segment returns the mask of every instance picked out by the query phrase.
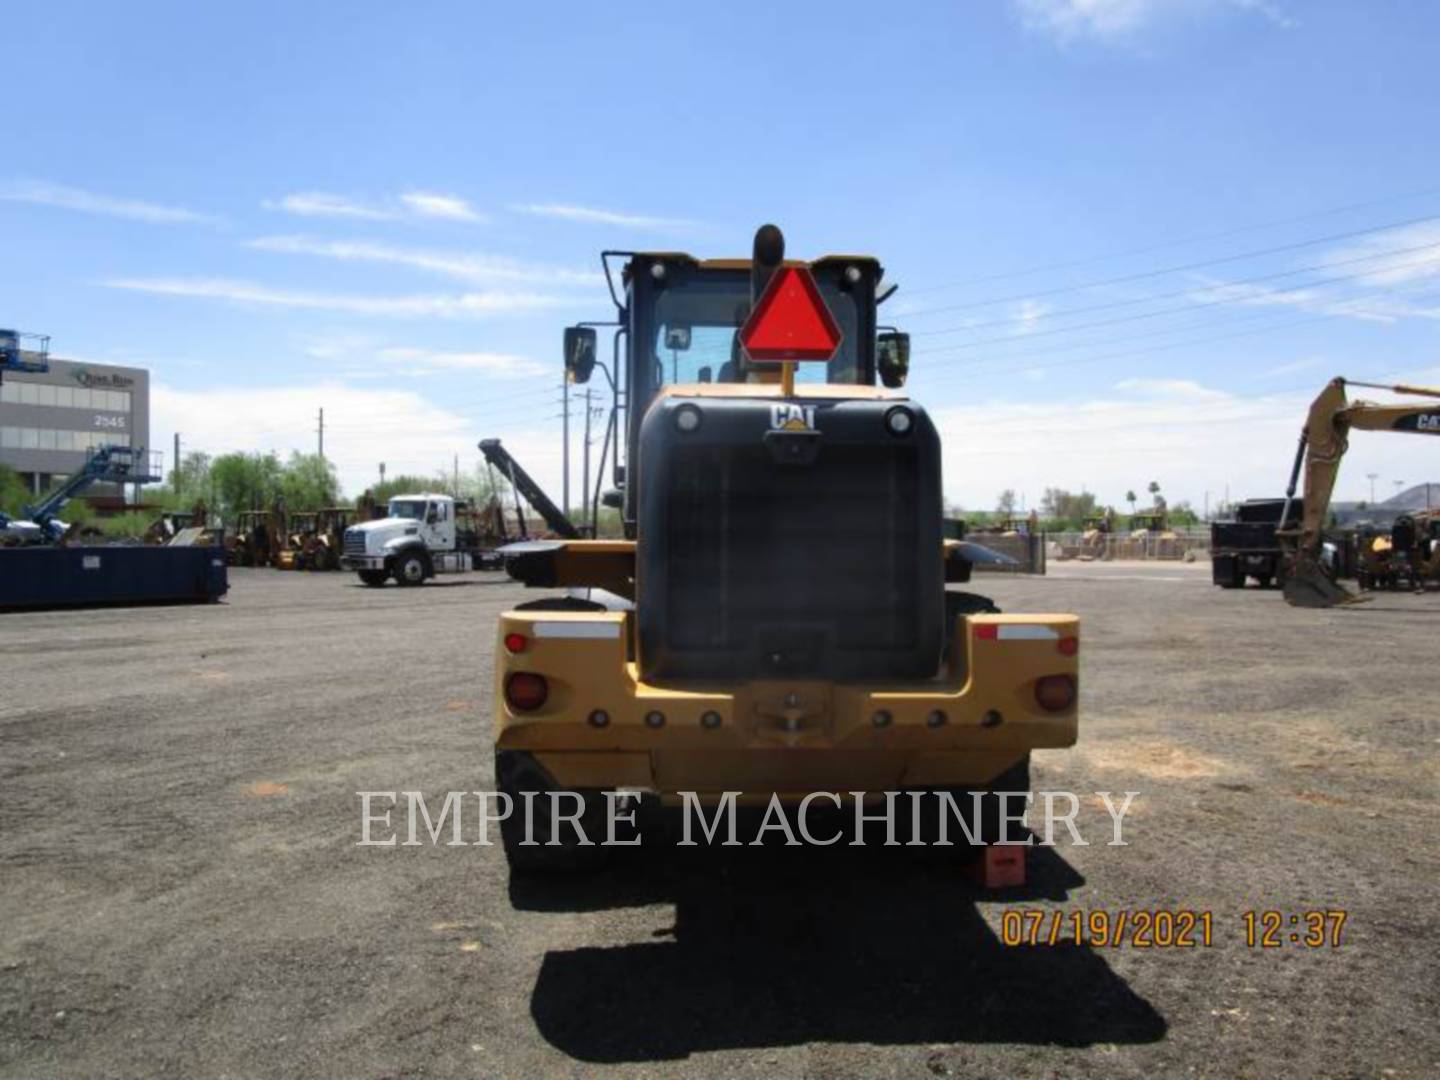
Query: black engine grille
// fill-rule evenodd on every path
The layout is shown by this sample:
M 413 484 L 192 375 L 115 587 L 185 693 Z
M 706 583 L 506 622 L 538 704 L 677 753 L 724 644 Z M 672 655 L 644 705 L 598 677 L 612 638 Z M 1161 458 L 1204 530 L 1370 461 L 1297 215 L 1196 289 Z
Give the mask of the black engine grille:
M 900 440 L 884 433 L 879 412 L 867 407 L 844 423 L 832 416 L 813 464 L 781 466 L 761 440 L 766 423 L 713 424 L 707 408 L 706 437 L 669 436 L 663 467 L 642 473 L 642 485 L 660 479 L 664 494 L 642 487 L 640 615 L 643 665 L 648 676 L 811 676 L 832 678 L 921 677 L 933 674 L 938 660 L 943 584 L 940 579 L 938 444 L 928 423 L 915 437 Z

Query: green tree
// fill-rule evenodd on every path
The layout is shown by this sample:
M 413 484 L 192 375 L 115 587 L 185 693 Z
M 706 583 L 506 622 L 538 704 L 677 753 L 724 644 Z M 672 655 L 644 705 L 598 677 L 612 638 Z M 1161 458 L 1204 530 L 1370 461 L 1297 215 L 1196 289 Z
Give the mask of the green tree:
M 30 493 L 15 471 L 8 466 L 0 463 L 0 511 L 12 517 L 19 517 L 23 515 L 25 505 L 33 501 Z
M 211 456 L 203 452 L 193 451 L 184 456 L 178 467 L 172 469 L 170 479 L 169 490 L 182 501 L 209 497 L 211 482 Z
M 1188 500 L 1182 500 L 1168 510 L 1168 519 L 1170 524 L 1184 526 L 1200 524 L 1200 518 Z
M 281 481 L 284 469 L 275 453 L 268 454 L 236 452 L 215 457 L 210 468 L 211 486 L 215 507 L 227 522 L 233 522 L 236 516 L 243 511 L 268 509 L 281 493 Z
M 1130 511 L 1133 516 L 1137 500 L 1137 496 L 1134 490 L 1131 490 L 1127 490 L 1125 497 L 1126 501 L 1130 504 Z
M 997 498 L 997 512 L 1002 515 L 1014 515 L 1018 502 L 1016 492 L 1012 489 L 1004 489 Z
M 1041 510 L 1042 515 L 1057 524 L 1077 527 L 1096 510 L 1096 496 L 1088 492 L 1073 493 L 1065 489 L 1053 488 L 1046 488 L 1042 497 Z
M 1147 489 L 1153 500 L 1153 505 L 1157 508 L 1161 508 L 1163 504 L 1160 498 L 1161 487 L 1158 481 L 1152 480 L 1148 485 Z
M 339 484 L 333 466 L 319 454 L 292 452 L 280 475 L 280 491 L 289 510 L 314 510 L 336 505 L 341 496 Z
M 437 491 L 450 491 L 451 481 L 447 479 L 401 474 L 387 478 L 385 482 L 375 485 L 370 489 L 377 503 L 384 503 L 396 495 L 415 494 Z

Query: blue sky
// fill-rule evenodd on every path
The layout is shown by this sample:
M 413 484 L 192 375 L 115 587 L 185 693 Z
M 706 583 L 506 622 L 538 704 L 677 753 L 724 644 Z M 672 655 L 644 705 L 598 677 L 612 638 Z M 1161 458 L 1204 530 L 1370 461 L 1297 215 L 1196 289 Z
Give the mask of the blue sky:
M 617 5 L 48 3 L 6 10 L 7 87 L 0 113 L 10 152 L 0 166 L 0 324 L 53 335 L 56 355 L 146 365 L 155 372 L 153 442 L 168 451 L 174 429 L 196 450 L 313 448 L 314 411 L 326 408 L 327 450 L 353 494 L 386 462 L 391 473 L 473 463 L 478 438 L 500 434 L 550 484 L 559 476 L 559 333 L 565 322 L 608 314 L 596 253 L 609 246 L 742 255 L 761 221 L 781 224 L 793 255 L 870 251 L 903 288 L 886 312 L 915 335 L 913 390 L 935 411 L 947 441 L 946 493 L 967 507 L 988 507 L 1002 488 L 1089 487 L 1110 503 L 1156 478 L 1172 500 L 1272 494 L 1282 486 L 1306 402 L 1332 374 L 1440 379 L 1440 149 L 1433 138 L 1440 12 L 1427 6 L 1288 0 L 978 0 L 901 8 L 862 4 Z M 1360 435 L 1340 486 L 1342 496 L 1440 476 L 1422 444 Z

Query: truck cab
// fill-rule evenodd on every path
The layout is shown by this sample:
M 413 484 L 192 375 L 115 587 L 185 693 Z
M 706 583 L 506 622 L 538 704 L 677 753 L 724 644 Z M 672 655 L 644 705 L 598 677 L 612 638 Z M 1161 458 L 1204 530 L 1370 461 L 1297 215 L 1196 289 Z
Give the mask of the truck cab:
M 436 574 L 470 569 L 470 553 L 457 551 L 455 498 L 441 493 L 395 495 L 389 500 L 386 517 L 352 526 L 345 531 L 342 566 L 355 571 L 367 586 L 382 587 L 390 577 L 403 586 L 417 586 Z

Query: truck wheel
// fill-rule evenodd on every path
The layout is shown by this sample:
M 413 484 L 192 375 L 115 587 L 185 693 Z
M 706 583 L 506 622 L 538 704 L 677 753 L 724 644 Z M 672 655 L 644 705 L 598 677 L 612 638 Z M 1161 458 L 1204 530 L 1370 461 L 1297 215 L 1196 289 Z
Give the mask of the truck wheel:
M 357 571 L 360 579 L 367 587 L 380 587 L 384 585 L 388 576 L 384 570 L 376 569 L 365 569 Z
M 1272 585 L 1272 576 L 1268 574 L 1256 575 L 1256 580 L 1260 589 L 1269 589 Z
M 417 553 L 409 552 L 398 556 L 395 562 L 394 575 L 398 584 L 402 586 L 417 586 L 423 583 L 426 576 L 424 559 Z
M 595 869 L 605 862 L 609 849 L 602 844 L 606 834 L 606 806 L 603 792 L 594 790 L 574 792 L 585 802 L 579 821 L 591 845 L 584 845 L 568 816 L 573 810 L 574 800 L 568 792 L 560 796 L 559 805 L 567 820 L 557 824 L 550 795 L 553 787 L 531 755 L 520 751 L 497 751 L 495 765 L 498 790 L 508 795 L 513 803 L 511 813 L 500 825 L 503 849 L 512 874 L 550 874 L 571 873 Z M 525 816 L 527 807 L 526 793 L 533 795 L 529 802 L 533 844 L 526 844 Z

